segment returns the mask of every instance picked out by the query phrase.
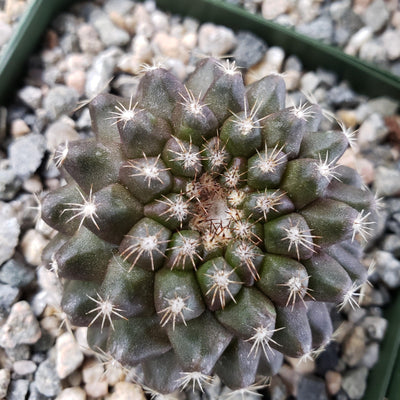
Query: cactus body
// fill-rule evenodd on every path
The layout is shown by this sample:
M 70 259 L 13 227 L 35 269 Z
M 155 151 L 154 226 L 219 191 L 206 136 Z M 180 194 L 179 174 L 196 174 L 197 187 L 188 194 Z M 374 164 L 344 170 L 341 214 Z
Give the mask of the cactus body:
M 318 126 L 321 116 L 318 106 L 284 108 L 285 86 L 282 78 L 273 74 L 245 88 L 241 73 L 232 65 L 203 59 L 184 85 L 164 69 L 149 69 L 141 80 L 136 96 L 129 101 L 107 94 L 98 95 L 89 106 L 95 137 L 65 145 L 57 151 L 57 164 L 68 177 L 68 184 L 46 195 L 42 207 L 44 221 L 59 232 L 44 253 L 62 279 L 64 290 L 62 306 L 75 325 L 89 326 L 88 341 L 126 366 L 142 365 L 144 384 L 163 394 L 191 385 L 202 386 L 216 373 L 232 390 L 252 385 L 259 375 L 275 374 L 285 355 L 296 357 L 308 356 L 331 340 L 332 326 L 326 303 L 354 304 L 357 289 L 365 282 L 367 275 L 354 249 L 359 237 L 366 237 L 370 231 L 371 195 L 360 188 L 360 181 L 354 171 L 336 164 L 348 145 L 347 137 L 340 131 L 320 132 Z

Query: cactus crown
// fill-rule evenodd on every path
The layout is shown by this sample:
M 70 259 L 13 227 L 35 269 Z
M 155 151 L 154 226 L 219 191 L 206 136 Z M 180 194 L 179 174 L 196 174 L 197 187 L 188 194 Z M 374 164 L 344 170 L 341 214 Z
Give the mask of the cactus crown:
M 356 305 L 357 290 L 366 280 L 367 273 L 360 261 L 359 238 L 364 239 L 370 234 L 373 197 L 363 188 L 356 171 L 336 163 L 350 143 L 348 130 L 321 132 L 318 128 L 323 112 L 316 104 L 285 108 L 285 84 L 279 75 L 268 76 L 246 87 L 241 74 L 233 63 L 224 63 L 211 58 L 201 60 L 185 85 L 163 68 L 147 68 L 133 97 L 127 100 L 110 94 L 99 94 L 89 105 L 95 137 L 64 144 L 56 153 L 55 161 L 68 183 L 45 196 L 42 206 L 43 219 L 58 232 L 45 251 L 44 257 L 63 280 L 62 308 L 76 326 L 88 326 L 88 342 L 127 367 L 141 365 L 143 384 L 160 393 L 167 393 L 190 386 L 201 388 L 216 373 L 229 388 L 240 390 L 257 385 L 258 377 L 276 374 L 284 356 L 306 357 L 328 342 L 333 332 L 327 303 Z

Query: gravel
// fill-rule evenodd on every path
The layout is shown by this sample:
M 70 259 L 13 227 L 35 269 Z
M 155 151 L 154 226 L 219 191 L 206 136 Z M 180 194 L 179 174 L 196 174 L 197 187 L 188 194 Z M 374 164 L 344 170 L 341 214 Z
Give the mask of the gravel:
M 82 400 L 89 397 L 109 399 L 145 399 L 143 390 L 120 370 L 105 373 L 105 367 L 87 348 L 84 328 L 70 327 L 60 309 L 60 285 L 56 276 L 41 265 L 41 251 L 54 232 L 36 218 L 35 193 L 56 188 L 64 182 L 54 165 L 52 155 L 59 144 L 92 135 L 88 108 L 78 108 L 80 102 L 91 98 L 101 90 L 129 96 L 136 87 L 141 64 L 161 61 L 182 80 L 192 71 L 197 54 L 231 55 L 243 69 L 247 84 L 269 72 L 282 73 L 289 90 L 288 104 L 306 100 L 300 90 L 311 92 L 326 110 L 342 117 L 348 127 L 358 130 L 358 146 L 347 152 L 340 162 L 357 168 L 362 172 L 365 184 L 377 191 L 382 205 L 378 227 L 366 247 L 367 255 L 363 261 L 366 267 L 374 260 L 377 268 L 370 278 L 373 287 L 366 287 L 361 309 L 353 310 L 348 306 L 334 319 L 335 326 L 342 325 L 337 337 L 315 361 L 303 365 L 288 359 L 265 393 L 274 400 L 293 398 L 351 400 L 362 399 L 369 369 L 375 365 L 379 355 L 379 345 L 388 326 L 380 307 L 390 303 L 392 291 L 400 287 L 400 119 L 397 101 L 384 97 L 369 99 L 354 92 L 348 82 L 340 82 L 335 72 L 323 70 L 306 71 L 299 59 L 245 31 L 236 33 L 228 28 L 209 23 L 201 24 L 192 19 L 172 17 L 156 9 L 152 1 L 136 4 L 129 0 L 100 0 L 95 3 L 76 4 L 71 10 L 59 15 L 46 36 L 44 47 L 33 56 L 23 84 L 9 108 L 0 110 L 2 128 L 0 162 L 0 345 L 3 349 L 0 373 L 0 399 L 33 399 Z M 302 7 L 294 10 L 289 1 L 266 1 L 230 0 L 286 24 L 309 29 L 308 34 L 325 41 L 337 43 L 349 53 L 367 56 L 391 68 L 399 59 L 396 40 L 400 27 L 400 18 L 387 2 L 375 0 L 368 6 L 348 0 L 338 0 L 326 7 L 325 2 L 301 1 Z M 217 399 L 230 391 L 217 379 L 203 394 L 189 390 L 181 395 L 182 399 Z M 334 129 L 334 123 L 324 119 L 324 129 Z M 243 399 L 238 393 L 230 398 Z M 370 18 L 376 12 L 380 18 Z

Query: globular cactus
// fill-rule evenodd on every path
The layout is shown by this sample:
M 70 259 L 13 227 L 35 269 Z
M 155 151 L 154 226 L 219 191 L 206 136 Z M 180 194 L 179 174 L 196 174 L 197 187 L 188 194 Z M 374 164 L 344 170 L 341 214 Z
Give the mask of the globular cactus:
M 42 211 L 44 221 L 58 232 L 44 252 L 44 257 L 63 280 L 62 308 L 75 326 L 88 326 L 88 342 L 92 347 L 108 354 L 125 366 L 141 366 L 144 384 L 160 393 L 168 393 L 190 385 L 202 387 L 214 373 L 233 390 L 251 386 L 258 377 L 276 374 L 284 356 L 307 357 L 326 344 L 332 336 L 331 305 L 356 305 L 359 287 L 367 280 L 367 272 L 360 261 L 361 249 L 358 239 L 367 236 L 372 228 L 373 197 L 362 185 L 361 179 L 353 169 L 336 163 L 353 139 L 346 129 L 321 132 L 318 128 L 323 112 L 316 104 L 285 108 L 286 91 L 283 79 L 278 75 L 270 75 L 245 87 L 241 74 L 234 64 L 209 58 L 201 60 L 184 85 L 164 68 L 147 67 L 135 95 L 129 101 L 110 94 L 99 94 L 89 105 L 95 137 L 63 145 L 55 154 L 55 161 L 68 183 L 43 198 Z

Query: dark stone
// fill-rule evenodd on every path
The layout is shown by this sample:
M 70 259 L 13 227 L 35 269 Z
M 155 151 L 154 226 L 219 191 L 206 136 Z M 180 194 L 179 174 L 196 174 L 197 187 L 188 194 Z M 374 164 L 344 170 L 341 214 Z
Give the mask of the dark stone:
M 248 68 L 258 63 L 264 56 L 267 50 L 267 46 L 265 42 L 261 39 L 250 32 L 243 31 L 238 33 L 237 38 L 237 44 L 236 48 L 233 53 L 233 56 L 236 62 L 239 67 Z
M 354 92 L 347 86 L 342 84 L 342 85 L 334 87 L 328 92 L 327 99 L 329 103 L 336 107 L 355 107 L 359 105 L 359 100 Z
M 318 375 L 323 376 L 329 370 L 334 370 L 338 363 L 339 359 L 339 344 L 335 342 L 330 342 L 325 351 L 316 359 L 316 370 Z
M 323 379 L 313 376 L 303 376 L 300 380 L 298 390 L 297 400 L 328 400 L 325 383 Z
M 33 281 L 35 277 L 35 273 L 33 269 L 28 267 L 21 262 L 15 259 L 9 259 L 0 269 L 0 281 L 13 287 L 21 288 L 27 286 Z

